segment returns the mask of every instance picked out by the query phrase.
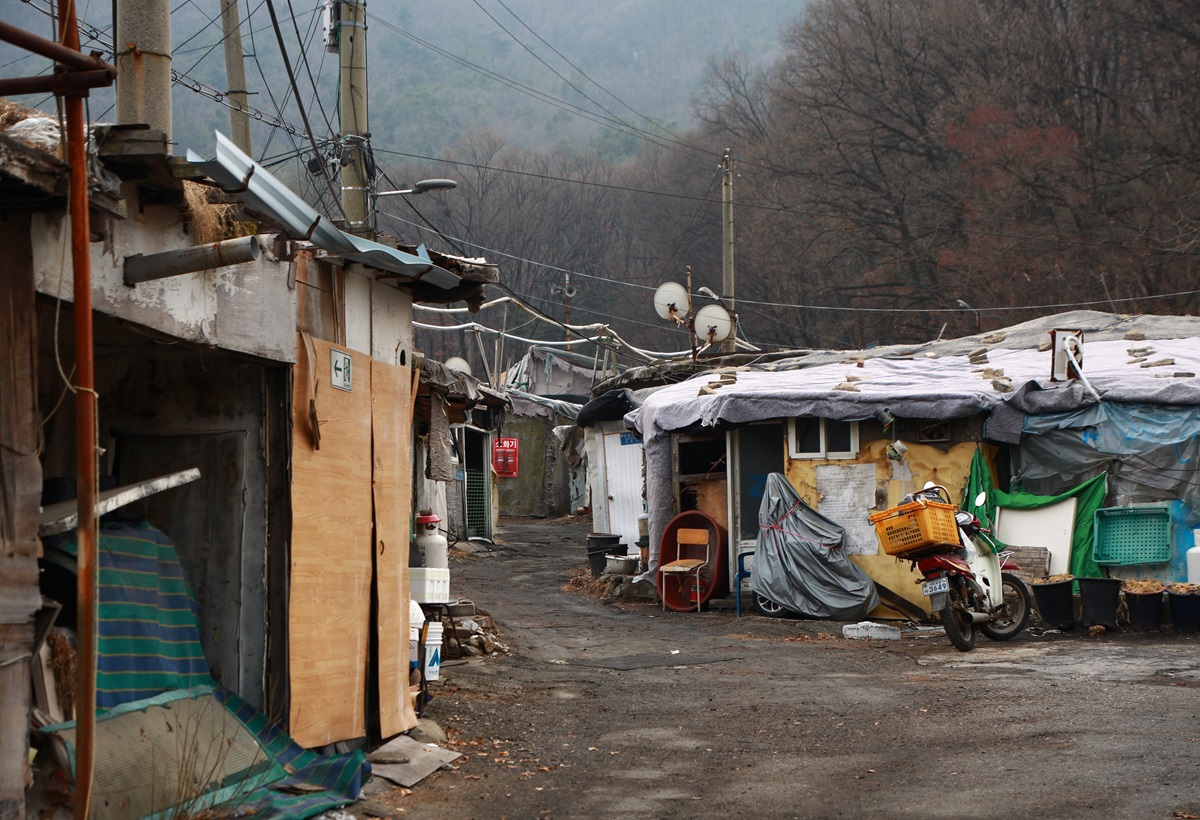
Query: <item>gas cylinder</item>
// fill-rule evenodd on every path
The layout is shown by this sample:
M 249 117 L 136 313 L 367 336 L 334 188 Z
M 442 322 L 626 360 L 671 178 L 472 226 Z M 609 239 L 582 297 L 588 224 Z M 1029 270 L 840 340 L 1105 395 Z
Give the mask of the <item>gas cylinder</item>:
M 441 521 L 440 517 L 430 511 L 418 515 L 416 519 L 416 531 L 415 546 L 424 556 L 424 566 L 430 568 L 448 568 L 448 545 L 447 540 L 439 531 L 437 526 Z

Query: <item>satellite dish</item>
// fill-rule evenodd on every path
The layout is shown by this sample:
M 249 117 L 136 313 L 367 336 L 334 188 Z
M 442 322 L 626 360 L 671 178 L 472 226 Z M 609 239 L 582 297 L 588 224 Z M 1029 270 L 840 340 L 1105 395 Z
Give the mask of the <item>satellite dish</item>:
M 712 304 L 701 308 L 696 314 L 693 321 L 695 334 L 701 342 L 712 343 L 722 342 L 730 336 L 733 325 L 728 312 L 720 305 Z
M 654 307 L 661 319 L 672 319 L 671 309 L 673 305 L 678 318 L 682 318 L 687 314 L 689 306 L 689 300 L 687 291 L 683 286 L 672 282 L 667 282 L 660 286 L 656 291 L 653 299 Z
M 448 359 L 443 363 L 446 369 L 461 373 L 468 375 L 472 375 L 471 365 L 463 358 L 455 356 Z

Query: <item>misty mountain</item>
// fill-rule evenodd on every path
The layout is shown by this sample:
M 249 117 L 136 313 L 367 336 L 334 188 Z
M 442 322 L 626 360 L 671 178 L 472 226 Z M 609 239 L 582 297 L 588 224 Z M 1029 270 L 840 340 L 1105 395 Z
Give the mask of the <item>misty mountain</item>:
M 470 134 L 489 133 L 522 150 L 547 149 L 565 144 L 597 147 L 616 159 L 628 156 L 640 142 L 615 120 L 656 135 L 695 124 L 691 101 L 702 88 L 709 62 L 739 52 L 763 67 L 779 56 L 779 33 L 801 13 L 801 1 L 747 0 L 734 4 L 712 0 L 632 0 L 592 4 L 577 0 L 448 0 L 430 4 L 377 0 L 367 5 L 371 129 L 376 147 L 431 157 Z M 263 123 L 276 116 L 297 127 L 302 123 L 265 4 L 243 4 L 243 37 L 251 105 L 264 113 L 255 128 L 255 153 L 266 157 L 303 149 L 305 140 Z M 338 56 L 324 48 L 322 4 L 274 1 L 283 39 L 313 131 L 321 138 L 337 130 Z M 218 0 L 178 3 L 172 14 L 174 69 L 218 92 L 226 90 Z M 210 152 L 213 129 L 228 130 L 228 113 L 209 90 L 177 85 L 174 92 L 175 143 Z M 100 49 L 112 60 L 111 3 L 83 5 L 81 16 L 84 50 Z M 11 0 L 5 19 L 43 36 L 51 36 L 50 0 Z M 49 63 L 0 43 L 0 76 L 25 76 L 49 71 Z M 112 90 L 97 90 L 88 102 L 92 118 L 111 120 Z M 44 94 L 16 99 L 52 111 L 53 101 Z

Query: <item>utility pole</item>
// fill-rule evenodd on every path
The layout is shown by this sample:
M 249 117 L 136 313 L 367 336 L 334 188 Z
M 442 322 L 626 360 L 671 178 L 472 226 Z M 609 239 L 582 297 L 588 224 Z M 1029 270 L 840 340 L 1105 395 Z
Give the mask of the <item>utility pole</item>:
M 172 135 L 170 5 L 166 0 L 120 0 L 115 4 L 114 23 L 115 64 L 117 69 L 116 118 L 118 124 L 144 124 L 165 134 L 169 143 Z
M 247 93 L 245 77 L 243 47 L 238 7 L 238 0 L 222 0 L 221 4 L 227 89 L 226 94 L 234 105 L 230 110 L 231 137 L 235 145 L 247 155 L 251 155 L 251 140 Z
M 723 177 L 722 182 L 722 224 L 723 228 L 722 247 L 723 300 L 733 322 L 733 329 L 728 338 L 722 342 L 721 353 L 727 354 L 736 352 L 737 325 L 735 311 L 734 239 L 733 216 L 733 174 L 734 166 L 731 154 L 731 149 L 727 147 L 722 160 Z
M 340 101 L 339 106 L 341 146 L 345 163 L 341 173 L 342 186 L 341 198 L 349 232 L 361 232 L 368 228 L 369 212 L 368 187 L 371 180 L 366 149 L 368 139 L 366 19 L 365 4 L 352 0 L 341 0 L 334 5 L 338 29 L 338 49 L 340 60 Z

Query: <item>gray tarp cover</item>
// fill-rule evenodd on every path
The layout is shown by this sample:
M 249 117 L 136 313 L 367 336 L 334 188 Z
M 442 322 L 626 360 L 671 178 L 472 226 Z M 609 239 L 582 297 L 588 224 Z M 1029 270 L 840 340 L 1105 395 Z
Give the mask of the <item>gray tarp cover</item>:
M 850 561 L 842 549 L 845 535 L 844 528 L 822 516 L 802 501 L 784 476 L 778 472 L 767 476 L 766 488 L 759 513 L 759 532 L 750 584 L 751 590 L 804 617 L 821 619 L 860 620 L 879 605 L 879 598 L 873 583 L 864 572 Z

